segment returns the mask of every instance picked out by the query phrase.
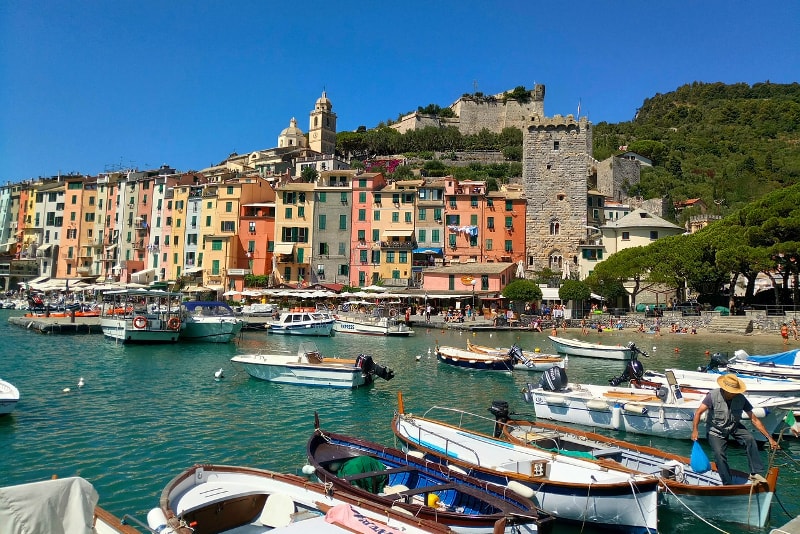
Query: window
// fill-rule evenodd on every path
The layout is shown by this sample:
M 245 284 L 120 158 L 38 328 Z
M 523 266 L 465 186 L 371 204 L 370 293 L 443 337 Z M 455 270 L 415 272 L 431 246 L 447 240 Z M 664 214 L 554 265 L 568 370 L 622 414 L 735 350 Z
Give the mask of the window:
M 343 192 L 341 193 L 340 194 L 340 200 L 341 204 L 346 205 L 347 203 L 347 193 Z
M 417 231 L 419 241 L 421 242 L 425 242 L 426 240 L 426 231 L 425 229 L 421 229 Z
M 583 249 L 582 253 L 582 257 L 587 260 L 593 261 L 602 260 L 603 255 L 601 249 Z
M 360 250 L 359 253 L 359 257 L 360 261 L 362 264 L 366 264 L 368 259 L 367 252 L 367 250 Z
M 88 222 L 94 222 L 95 220 L 95 213 L 93 212 L 87 212 L 85 215 L 85 221 Z
M 510 217 L 505 217 L 505 228 L 508 229 L 512 229 L 513 227 L 513 217 L 512 217 L 508 216 Z
M 220 273 L 220 260 L 212 260 L 212 264 L 211 273 L 213 275 L 219 275 Z
M 392 214 L 391 218 L 393 223 L 398 223 L 399 221 L 399 212 L 392 212 Z
M 478 238 L 477 235 L 474 235 L 470 234 L 469 239 L 470 246 L 474 247 L 477 246 L 478 242 Z
M 488 198 L 487 197 L 486 202 L 487 207 L 493 208 L 494 205 L 493 200 L 492 198 Z
M 493 240 L 491 239 L 486 239 L 485 244 L 485 248 L 487 251 L 491 251 L 493 248 Z
M 359 179 L 358 183 L 358 187 L 363 188 L 367 187 L 367 180 L 365 179 Z
M 378 250 L 373 250 L 371 253 L 372 259 L 372 263 L 378 265 L 376 264 L 380 264 L 380 251 Z
M 476 214 L 471 214 L 470 217 L 470 225 L 475 226 L 478 224 L 478 215 Z
M 505 251 L 511 253 L 509 252 L 513 252 L 513 241 L 511 240 L 506 240 L 505 243 Z
M 364 209 L 359 209 L 358 212 L 358 221 L 366 221 L 366 210 Z
M 448 225 L 459 226 L 460 224 L 460 215 L 447 215 L 447 223 Z
M 72 228 L 67 230 L 67 239 L 76 239 L 77 237 L 77 229 Z
M 366 203 L 366 192 L 359 192 L 359 203 Z
M 450 198 L 449 196 L 449 207 L 455 209 L 457 206 L 457 201 L 455 196 L 451 196 Z
M 554 236 L 559 235 L 560 231 L 560 223 L 557 221 L 551 221 L 550 224 L 550 228 L 549 233 Z
M 490 229 L 494 229 L 495 227 L 494 221 L 494 217 L 487 217 L 487 228 Z
M 327 243 L 321 242 L 323 243 L 319 243 L 319 254 L 324 255 L 328 255 L 329 253 L 329 247 Z
M 374 196 L 374 203 L 378 205 L 381 205 L 382 203 L 382 195 L 379 193 L 375 193 Z
M 235 227 L 236 223 L 236 221 L 221 221 L 221 231 L 224 232 L 234 232 L 236 231 Z
M 286 207 L 285 210 L 285 219 L 290 219 L 294 218 L 292 216 L 293 211 L 291 207 Z
M 366 273 L 363 271 L 359 271 L 358 276 L 358 282 L 359 286 L 364 286 L 366 282 Z
M 192 246 L 196 246 L 198 241 L 198 235 L 196 234 L 187 234 L 186 239 L 187 237 L 187 245 Z M 165 242 L 168 246 L 169 242 L 169 236 L 165 236 Z
M 455 289 L 455 275 L 449 275 L 448 278 L 448 289 L 452 291 Z
M 441 242 L 440 235 L 440 230 L 436 229 L 432 229 L 434 230 L 431 230 L 431 242 L 434 243 L 439 243 Z
M 624 231 L 623 230 L 621 239 L 624 241 L 629 241 L 630 239 L 630 232 L 626 231 Z
M 396 193 L 395 193 L 393 194 L 392 195 L 392 201 L 394 205 L 400 204 L 400 194 Z
M 386 263 L 395 263 L 395 252 L 393 251 L 387 251 L 386 254 Z
M 233 195 L 234 193 L 234 187 L 232 186 L 228 186 L 227 189 L 227 194 L 229 195 Z
M 442 220 L 442 212 L 441 208 L 434 208 L 434 220 L 437 221 L 437 222 Z
M 143 198 L 142 203 L 146 205 L 147 203 L 148 198 L 147 195 L 143 195 Z
M 305 217 L 305 207 L 303 206 L 299 206 L 297 209 L 298 218 L 299 217 Z
M 326 229 L 326 215 L 324 214 L 320 214 L 318 220 L 318 228 L 322 230 Z
M 373 229 L 372 232 L 372 241 L 375 242 L 379 242 L 380 240 L 380 230 L 378 229 Z
M 405 212 L 404 213 L 404 221 L 407 223 L 412 223 L 412 213 L 411 211 L 407 211 Z
M 513 211 L 513 201 L 509 200 L 506 200 L 505 203 L 505 211 Z
M 650 240 L 657 240 L 658 238 L 658 231 L 650 231 Z
M 358 230 L 357 234 L 359 242 L 360 241 L 365 241 L 365 230 Z
M 456 248 L 456 247 L 457 241 L 456 243 L 457 235 L 454 233 L 450 233 L 449 236 L 449 244 L 451 248 Z
M 338 255 L 343 256 L 345 255 L 346 251 L 346 243 L 344 242 L 339 242 L 338 245 Z
M 212 240 L 211 245 L 211 250 L 217 251 L 221 251 L 222 249 L 222 240 L 215 239 L 217 240 Z
M 373 215 L 373 220 L 376 221 L 380 221 L 380 211 L 378 210 L 374 210 Z
M 482 275 L 481 278 L 481 290 L 484 291 L 489 290 L 489 276 L 487 275 Z
M 398 270 L 392 270 L 392 279 L 399 279 L 400 277 L 400 271 Z
M 227 213 L 231 213 L 233 210 L 233 202 L 228 201 L 228 202 L 225 203 L 225 210 Z
M 471 207 L 473 208 L 477 208 L 478 206 L 478 197 L 476 196 L 472 196 L 470 197 Z
M 408 262 L 408 252 L 406 251 L 400 251 L 398 254 L 398 262 L 401 264 L 407 264 Z
M 326 202 L 326 192 L 319 192 L 317 196 L 318 196 L 318 201 L 323 203 Z
M 554 141 L 553 144 L 553 150 L 555 150 L 556 151 L 560 149 L 560 142 L 558 141 Z
M 418 211 L 418 220 L 420 221 L 424 221 L 426 218 L 426 209 L 424 208 L 420 208 Z
M 252 221 L 250 222 L 249 223 L 249 233 L 251 234 L 255 234 L 256 232 L 256 223 Z
M 207 227 L 211 227 L 212 222 L 212 218 L 209 214 L 209 216 L 206 216 L 205 226 Z
M 339 267 L 338 274 L 341 275 L 345 275 L 345 276 L 349 274 L 349 266 L 346 264 L 340 264 Z

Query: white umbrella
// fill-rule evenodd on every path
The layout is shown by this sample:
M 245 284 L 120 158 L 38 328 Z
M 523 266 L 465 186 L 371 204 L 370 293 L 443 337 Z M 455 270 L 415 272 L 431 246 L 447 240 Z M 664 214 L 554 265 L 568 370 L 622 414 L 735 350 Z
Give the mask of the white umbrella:
M 516 273 L 516 277 L 519 278 L 525 278 L 525 274 L 524 265 L 522 260 L 519 260 L 517 266 Z
M 223 296 L 231 296 L 240 294 L 240 292 L 235 290 L 230 290 L 224 293 L 223 292 Z

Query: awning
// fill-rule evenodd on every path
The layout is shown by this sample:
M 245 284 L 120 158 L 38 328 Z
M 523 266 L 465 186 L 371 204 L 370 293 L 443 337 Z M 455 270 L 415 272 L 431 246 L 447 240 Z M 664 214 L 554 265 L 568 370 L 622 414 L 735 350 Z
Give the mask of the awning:
M 50 278 L 49 276 L 40 276 L 38 277 L 23 283 L 34 284 L 42 283 L 51 279 Z
M 195 267 L 187 269 L 184 272 L 184 274 L 195 274 L 203 271 L 203 268 L 201 267 Z
M 220 291 L 224 290 L 224 287 L 221 285 L 208 285 L 207 288 L 212 291 Z
M 148 283 L 155 277 L 156 268 L 150 268 L 148 269 L 142 270 L 131 274 L 131 278 L 133 282 L 140 283 Z
M 560 301 L 561 300 L 558 293 L 559 292 L 559 288 L 540 287 L 543 295 L 542 298 L 543 301 L 547 301 L 556 300 Z
M 384 236 L 389 237 L 411 237 L 414 233 L 414 229 L 402 229 L 400 230 L 384 230 Z
M 413 252 L 415 254 L 442 254 L 443 252 L 442 248 L 434 248 L 430 247 L 432 248 L 422 248 L 414 249 Z
M 294 250 L 294 243 L 275 243 L 273 251 L 276 254 L 282 254 L 280 255 L 288 254 L 292 254 Z
M 601 296 L 594 293 L 591 293 L 590 296 L 591 299 L 603 301 L 605 300 L 605 298 Z
M 16 245 L 17 241 L 14 239 L 0 245 L 0 249 L 4 250 L 2 251 L 7 251 L 12 245 Z
M 42 245 L 37 248 L 37 252 L 45 252 L 49 250 L 51 248 L 52 244 L 46 244 Z

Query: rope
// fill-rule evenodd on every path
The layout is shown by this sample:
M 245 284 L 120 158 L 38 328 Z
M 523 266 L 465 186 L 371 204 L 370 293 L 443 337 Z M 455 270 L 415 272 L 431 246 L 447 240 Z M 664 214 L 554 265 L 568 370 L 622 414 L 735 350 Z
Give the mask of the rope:
M 719 528 L 712 524 L 704 518 L 699 515 L 681 500 L 667 485 L 662 482 L 661 486 L 673 496 L 679 504 L 680 503 L 687 510 L 698 519 L 717 531 L 725 534 L 729 534 L 728 532 Z M 658 478 L 661 479 L 660 475 Z
M 632 490 L 632 494 L 639 510 L 643 521 L 649 534 L 650 530 L 647 526 L 647 519 L 641 504 L 636 494 L 636 488 L 633 483 L 633 479 L 631 476 L 628 480 L 630 486 Z
M 588 487 L 586 500 L 586 504 L 583 515 L 583 521 L 581 525 L 580 533 L 582 534 L 585 526 L 586 524 L 586 518 L 588 510 L 589 504 L 589 499 L 591 491 L 591 486 L 593 481 L 590 481 Z

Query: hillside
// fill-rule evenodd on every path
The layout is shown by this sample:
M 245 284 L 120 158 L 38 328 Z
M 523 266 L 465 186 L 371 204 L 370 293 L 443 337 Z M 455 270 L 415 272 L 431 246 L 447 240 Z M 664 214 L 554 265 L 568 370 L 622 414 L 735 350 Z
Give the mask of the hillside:
M 654 160 L 654 167 L 643 171 L 641 184 L 629 193 L 649 198 L 664 197 L 674 200 L 702 198 L 708 206 L 714 206 L 723 215 L 777 189 L 800 182 L 800 84 L 773 84 L 768 82 L 753 85 L 694 82 L 680 87 L 676 91 L 646 99 L 633 121 L 615 124 L 597 123 L 594 132 L 594 157 L 601 160 L 619 151 L 622 145 Z

